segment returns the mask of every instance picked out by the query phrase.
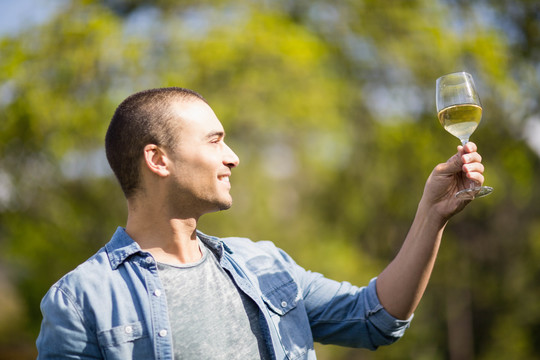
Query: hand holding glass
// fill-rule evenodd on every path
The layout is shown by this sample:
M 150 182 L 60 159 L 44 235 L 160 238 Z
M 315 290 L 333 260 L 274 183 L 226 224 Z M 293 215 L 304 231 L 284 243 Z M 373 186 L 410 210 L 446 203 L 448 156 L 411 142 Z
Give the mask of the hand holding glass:
M 471 75 L 465 72 L 458 72 L 442 76 L 436 80 L 436 103 L 439 121 L 446 131 L 460 139 L 463 146 L 469 141 L 469 137 L 476 129 L 482 117 L 482 109 L 479 97 L 476 91 L 473 79 Z M 454 195 L 458 198 L 471 200 L 478 197 L 486 196 L 492 192 L 493 188 L 486 186 L 479 186 L 473 182 L 470 188 L 462 190 Z

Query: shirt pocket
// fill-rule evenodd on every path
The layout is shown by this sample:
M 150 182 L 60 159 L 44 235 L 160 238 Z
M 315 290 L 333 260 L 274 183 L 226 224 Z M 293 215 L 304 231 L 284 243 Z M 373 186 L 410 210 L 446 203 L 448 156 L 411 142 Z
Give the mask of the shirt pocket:
M 274 271 L 273 273 L 263 275 L 259 274 L 258 279 L 263 301 L 269 310 L 270 316 L 279 336 L 288 359 L 302 359 L 306 358 L 308 352 L 313 349 L 313 338 L 306 310 L 305 311 L 304 303 L 300 296 L 299 289 L 297 284 L 288 272 L 284 271 Z
M 275 313 L 279 315 L 284 315 L 291 310 L 296 307 L 300 294 L 299 289 L 297 284 L 287 269 L 282 263 L 271 257 L 267 256 L 257 256 L 246 263 L 247 267 L 256 278 L 257 285 L 263 300 L 270 309 Z
M 141 322 L 136 322 L 123 325 L 117 326 L 108 330 L 105 330 L 98 333 L 98 340 L 106 359 L 154 359 L 153 345 L 148 332 Z
M 264 292 L 262 288 L 262 296 L 263 300 L 269 309 L 275 313 L 281 316 L 286 314 L 297 306 L 298 300 L 298 288 L 296 283 L 290 278 L 290 281 L 282 284 L 268 291 Z

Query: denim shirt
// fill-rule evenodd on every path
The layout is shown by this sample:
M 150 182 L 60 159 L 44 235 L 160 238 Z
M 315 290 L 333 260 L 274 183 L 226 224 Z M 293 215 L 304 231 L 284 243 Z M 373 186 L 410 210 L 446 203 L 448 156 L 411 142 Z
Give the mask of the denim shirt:
M 111 240 L 92 257 L 55 283 L 42 300 L 41 307 L 43 319 L 37 343 L 38 359 L 51 359 L 69 357 L 80 359 L 173 359 L 171 332 L 165 295 L 154 258 L 138 246 L 122 228 L 118 228 Z M 242 238 L 217 239 L 198 232 L 198 236 L 218 257 L 220 264 L 232 278 L 240 290 L 253 299 L 260 309 L 261 328 L 270 354 L 275 359 L 315 359 L 314 342 L 372 349 L 391 343 L 400 338 L 412 320 L 398 320 L 385 311 L 377 298 L 374 278 L 367 287 L 358 288 L 346 282 L 340 283 L 301 268 L 284 252 L 268 241 L 255 242 Z

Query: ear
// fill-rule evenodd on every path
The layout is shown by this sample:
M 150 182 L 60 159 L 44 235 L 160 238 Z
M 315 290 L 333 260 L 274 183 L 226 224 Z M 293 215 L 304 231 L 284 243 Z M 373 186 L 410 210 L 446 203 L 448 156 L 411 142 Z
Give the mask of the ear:
M 153 173 L 161 177 L 167 177 L 169 174 L 168 164 L 168 160 L 167 156 L 163 150 L 158 146 L 153 144 L 149 144 L 144 147 L 144 161 L 147 168 Z

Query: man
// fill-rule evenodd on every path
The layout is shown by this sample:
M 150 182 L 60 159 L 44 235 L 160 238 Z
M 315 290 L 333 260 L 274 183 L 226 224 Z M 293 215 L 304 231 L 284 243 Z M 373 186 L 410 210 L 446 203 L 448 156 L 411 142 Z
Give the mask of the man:
M 111 241 L 96 254 L 53 286 L 42 301 L 43 324 L 37 342 L 40 358 L 173 359 L 315 359 L 313 341 L 373 349 L 394 342 L 403 335 L 426 287 L 433 267 L 444 227 L 451 216 L 464 208 L 467 203 L 456 199 L 453 194 L 472 182 L 483 183 L 483 166 L 475 145 L 470 142 L 445 163 L 438 165 L 429 177 L 412 226 L 397 256 L 378 277 L 362 288 L 333 281 L 299 267 L 288 255 L 268 242 L 254 242 L 241 238 L 218 239 L 197 231 L 197 222 L 203 214 L 229 208 L 232 203 L 229 178 L 240 159 L 224 142 L 225 133 L 221 123 L 205 100 L 195 92 L 180 87 L 148 90 L 132 95 L 119 105 L 111 121 L 106 137 L 107 157 L 127 199 L 128 215 L 126 228 L 118 228 Z

